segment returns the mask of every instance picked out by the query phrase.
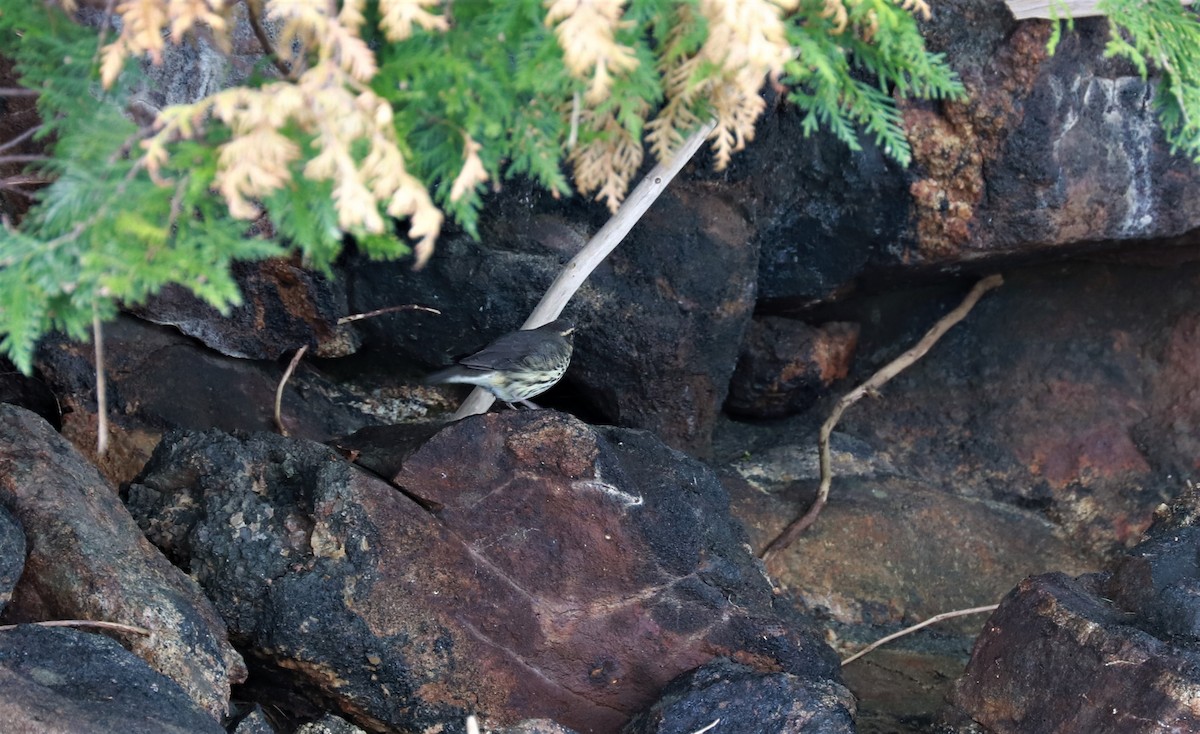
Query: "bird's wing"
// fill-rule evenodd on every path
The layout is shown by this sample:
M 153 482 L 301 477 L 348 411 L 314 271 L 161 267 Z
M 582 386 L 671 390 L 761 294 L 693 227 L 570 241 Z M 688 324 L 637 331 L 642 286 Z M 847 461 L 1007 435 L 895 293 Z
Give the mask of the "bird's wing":
M 458 360 L 458 364 L 468 368 L 484 370 L 504 370 L 518 368 L 525 365 L 529 359 L 546 344 L 546 335 L 531 331 L 519 331 L 504 335 L 480 351 L 467 357 Z

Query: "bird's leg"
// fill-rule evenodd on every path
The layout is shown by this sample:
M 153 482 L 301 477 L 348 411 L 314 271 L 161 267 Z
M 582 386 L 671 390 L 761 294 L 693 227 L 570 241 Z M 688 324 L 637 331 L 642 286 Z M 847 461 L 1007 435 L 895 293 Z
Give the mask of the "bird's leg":
M 540 409 L 540 406 L 536 405 L 536 404 L 529 400 L 520 400 L 519 402 L 531 409 Z

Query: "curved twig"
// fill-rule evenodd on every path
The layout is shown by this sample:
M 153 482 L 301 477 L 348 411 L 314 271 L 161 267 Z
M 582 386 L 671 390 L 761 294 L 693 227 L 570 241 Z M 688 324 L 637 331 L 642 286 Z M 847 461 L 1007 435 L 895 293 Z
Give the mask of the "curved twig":
M 309 345 L 305 344 L 298 349 L 290 361 L 277 387 L 274 404 L 274 419 L 278 432 L 285 437 L 289 435 L 283 423 L 281 416 L 281 404 L 283 392 L 286 385 L 306 351 Z
M 759 556 L 766 561 L 786 548 L 802 533 L 814 523 L 827 501 L 832 480 L 830 438 L 833 430 L 845 410 L 867 394 L 875 392 L 905 369 L 923 357 L 936 342 L 951 328 L 965 317 L 986 292 L 1003 284 L 1003 277 L 997 273 L 980 280 L 957 307 L 939 320 L 918 343 L 875 373 L 866 381 L 838 401 L 820 430 L 819 441 L 820 485 L 817 496 L 812 505 L 804 514 L 796 518 L 774 539 L 765 548 Z
M 141 627 L 119 623 L 93 620 L 54 620 L 22 623 L 48 627 L 91 627 L 144 635 L 154 634 L 151 630 Z M 0 631 L 11 631 L 23 625 L 20 624 L 11 624 L 7 625 L 0 625 Z
M 629 195 L 617 211 L 580 251 L 565 265 L 522 327 L 526 329 L 543 325 L 558 317 L 569 300 L 592 272 L 617 246 L 700 147 L 717 124 L 712 119 L 690 136 L 671 160 L 657 164 Z M 486 412 L 495 399 L 492 394 L 481 388 L 475 388 L 453 416 L 453 420 Z
M 264 53 L 284 78 L 291 81 L 295 80 L 293 72 L 289 65 L 280 57 L 261 22 L 260 16 L 260 8 L 256 8 L 256 0 L 246 0 L 247 16 L 250 26 Z
M 923 628 L 944 620 L 974 614 L 994 611 L 998 608 L 998 604 L 990 605 L 942 613 L 873 642 L 858 652 L 840 661 L 843 667 L 887 643 Z
M 412 304 L 407 304 L 403 305 L 387 307 L 366 312 L 348 315 L 338 318 L 337 325 L 341 325 L 355 321 L 374 317 L 400 311 L 413 310 L 419 310 L 439 315 L 443 312 L 435 308 Z

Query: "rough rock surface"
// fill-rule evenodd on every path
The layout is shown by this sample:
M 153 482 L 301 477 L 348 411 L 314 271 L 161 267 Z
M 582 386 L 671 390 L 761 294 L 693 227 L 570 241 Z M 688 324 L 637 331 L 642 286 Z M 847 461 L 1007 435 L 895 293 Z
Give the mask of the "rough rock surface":
M 1094 568 L 1051 524 L 1033 512 L 990 501 L 959 497 L 919 482 L 898 477 L 888 461 L 855 445 L 858 454 L 845 450 L 849 442 L 835 441 L 836 494 L 813 527 L 767 565 L 772 578 L 795 594 L 800 603 L 842 624 L 885 625 L 919 621 L 946 610 L 991 604 L 1029 574 L 1065 569 L 1078 573 Z M 732 496 L 734 513 L 746 525 L 754 549 L 760 550 L 809 505 L 816 491 L 815 448 L 804 452 L 776 451 L 773 466 L 769 456 L 735 465 L 745 473 L 728 472 L 721 475 Z M 963 622 L 978 629 L 977 619 Z
M 1197 466 L 1194 434 L 1200 419 L 1188 411 L 1200 389 L 1200 373 L 1193 366 L 1198 348 L 1194 300 L 1200 289 L 1200 264 L 1184 261 L 1167 268 L 1125 261 L 1040 267 L 1011 274 L 925 356 L 872 397 L 847 410 L 837 429 L 890 456 L 899 474 L 958 496 L 994 501 L 1037 512 L 1061 528 L 1080 550 L 1097 556 L 1134 543 L 1149 524 L 1154 506 L 1171 498 Z M 870 355 L 862 370 L 896 356 L 962 297 L 959 291 L 912 306 L 904 318 L 913 325 L 912 334 Z
M 153 636 L 128 635 L 127 645 L 155 669 L 177 682 L 197 704 L 218 720 L 227 713 L 231 684 L 241 682 L 247 673 L 241 658 L 227 642 L 224 625 L 195 582 L 169 563 L 143 536 L 116 494 L 95 469 L 41 418 L 15 406 L 0 405 L 0 502 L 21 524 L 29 546 L 25 569 L 6 614 L 13 621 L 52 619 L 88 619 L 132 624 L 153 630 Z
M 1131 616 L 1106 599 L 1103 578 L 1093 575 L 1073 579 L 1061 574 L 1049 574 L 1025 580 L 1009 595 L 984 627 L 964 676 L 955 684 L 945 722 L 952 731 L 1024 734 L 1076 731 L 1103 734 L 1136 734 L 1169 731 L 1196 731 L 1200 726 L 1200 650 L 1176 646 L 1132 624 Z
M 724 409 L 730 414 L 751 418 L 775 418 L 800 412 L 812 406 L 820 395 L 836 381 L 847 376 L 854 357 L 859 331 L 858 324 L 834 322 L 815 327 L 795 320 L 769 316 L 754 320 L 744 339 Z
M 1088 731 L 1103 734 L 1198 730 L 1200 723 L 1200 571 L 1200 492 L 1190 488 L 1171 508 L 1163 507 L 1145 541 L 1113 563 L 1108 573 L 1087 575 L 1074 579 L 1057 573 L 1027 579 L 1011 592 L 986 625 L 963 676 L 956 682 L 945 721 L 957 731 L 1030 732 Z
M 678 678 L 667 687 L 662 698 L 622 730 L 623 734 L 691 734 L 715 723 L 723 723 L 725 727 L 713 727 L 715 731 L 727 730 L 739 734 L 852 734 L 855 730 L 853 723 L 854 707 L 853 698 L 843 686 L 827 681 L 808 681 L 783 672 L 765 673 L 720 657 Z
M 225 317 L 180 286 L 170 286 L 133 311 L 140 317 L 158 324 L 174 326 L 218 352 L 231 357 L 274 360 L 303 346 L 313 347 L 314 356 L 339 357 L 352 353 L 358 346 L 356 334 L 350 327 L 337 325 L 338 318 L 348 315 L 346 297 L 338 284 L 282 259 L 273 259 L 260 262 L 235 264 L 234 270 L 244 302 Z
M 20 577 L 24 567 L 26 549 L 25 538 L 20 526 L 4 507 L 0 504 L 0 615 L 12 597 L 12 592 Z
M 735 160 L 728 178 L 754 208 L 761 255 L 759 290 L 763 300 L 802 305 L 842 294 L 863 276 L 928 270 L 998 256 L 1039 257 L 1145 239 L 1179 237 L 1200 227 L 1200 168 L 1181 156 L 1172 156 L 1160 130 L 1151 101 L 1157 80 L 1143 81 L 1129 64 L 1103 57 L 1108 25 L 1103 19 L 1078 19 L 1051 57 L 1045 52 L 1051 26 L 1045 21 L 1016 22 L 1003 4 L 981 0 L 951 0 L 937 5 L 925 30 L 929 49 L 944 53 L 965 84 L 969 99 L 953 103 L 904 102 L 903 112 L 913 150 L 913 165 L 905 171 L 887 162 L 873 146 L 854 154 L 827 134 L 806 139 L 799 133 L 802 115 L 784 105 L 760 123 L 755 142 Z
M 576 321 L 575 356 L 565 380 L 606 422 L 652 430 L 669 445 L 701 456 L 709 454 L 713 422 L 722 404 L 755 299 L 756 251 L 746 213 L 706 182 L 679 180 L 658 200 L 624 242 L 589 279 L 564 314 Z M 490 338 L 518 327 L 558 272 L 559 267 L 583 246 L 594 229 L 584 213 L 572 220 L 562 206 L 525 202 L 515 193 L 493 203 L 507 217 L 486 231 L 483 245 L 463 238 L 444 238 L 426 269 L 414 274 L 407 264 L 354 260 L 344 266 L 353 309 L 361 311 L 399 303 L 418 303 L 442 309 L 441 318 L 418 312 L 360 323 L 368 348 L 393 362 L 399 357 L 433 366 L 486 343 Z
M 5 731 L 17 734 L 221 734 L 225 730 L 172 680 L 157 672 L 115 642 L 103 636 L 70 629 L 26 625 L 0 633 L 0 717 Z
M 430 513 L 394 487 L 353 467 L 323 446 L 262 434 L 237 439 L 217 432 L 169 434 L 140 480 L 129 488 L 129 505 L 150 537 L 204 585 L 262 675 L 292 676 L 308 697 L 333 703 L 360 726 L 374 730 L 459 725 L 468 709 L 479 713 L 493 725 L 544 716 L 583 732 L 611 732 L 654 700 L 660 688 L 681 673 L 722 654 L 765 671 L 780 671 L 814 680 L 837 679 L 836 659 L 802 622 L 780 609 L 739 528 L 728 516 L 726 493 L 707 468 L 661 445 L 651 434 L 614 428 L 596 429 L 547 410 L 497 413 L 453 423 L 403 462 L 394 484 L 435 511 Z
M 165 430 L 176 427 L 201 429 L 215 426 L 227 430 L 274 430 L 273 409 L 275 392 L 286 365 L 222 357 L 173 330 L 122 317 L 104 327 L 111 446 L 104 457 L 95 457 L 97 421 L 96 410 L 94 352 L 91 346 L 50 337 L 42 343 L 35 361 L 46 382 L 59 394 L 64 408 L 62 432 L 116 484 L 126 483 L 141 470 Z M 290 434 L 322 441 L 379 421 L 364 410 L 365 398 L 355 398 L 306 365 L 301 365 L 284 390 L 281 415 Z

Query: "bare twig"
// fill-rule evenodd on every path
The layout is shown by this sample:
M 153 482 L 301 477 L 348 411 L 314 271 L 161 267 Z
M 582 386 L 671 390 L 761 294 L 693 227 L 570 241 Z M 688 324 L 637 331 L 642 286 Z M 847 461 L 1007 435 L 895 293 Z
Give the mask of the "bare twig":
M 36 90 L 21 88 L 0 88 L 0 97 L 35 97 L 39 94 Z
M 285 437 L 289 435 L 283 423 L 281 416 L 281 404 L 283 392 L 286 384 L 292 375 L 301 359 L 308 349 L 307 344 L 300 347 L 293 356 L 277 387 L 274 404 L 274 419 L 278 432 Z
M 97 304 L 93 303 L 93 333 L 95 356 L 97 413 L 98 420 L 97 429 L 97 457 L 103 457 L 106 452 L 109 438 L 108 433 L 107 403 L 102 328 Z
M 283 60 L 279 55 L 261 23 L 260 10 L 257 0 L 247 0 L 246 4 L 248 20 L 253 32 L 267 57 L 285 79 L 294 80 L 292 69 Z
M 54 620 L 52 621 L 44 621 L 24 623 L 47 627 L 91 627 L 125 632 L 144 635 L 149 635 L 153 634 L 151 630 L 141 627 L 112 622 L 89 620 Z M 0 625 L 0 631 L 11 631 L 23 625 L 20 624 L 11 624 L 7 625 Z
M 889 642 L 941 621 L 948 619 L 975 614 L 994 611 L 1000 605 L 989 605 L 978 607 L 952 611 L 936 615 L 927 620 L 911 626 L 877 640 L 858 652 L 848 657 L 841 662 L 842 667 L 854 661 Z
M 577 142 L 581 112 L 581 93 L 577 90 L 574 94 L 573 98 L 568 139 L 566 145 L 566 150 L 573 150 Z
M 0 156 L 0 164 L 17 163 L 24 163 L 44 161 L 49 160 L 49 156 L 41 154 L 18 154 L 14 155 Z
M 875 392 L 905 369 L 923 357 L 946 332 L 965 317 L 987 291 L 1002 285 L 1003 279 L 998 273 L 979 280 L 959 306 L 938 321 L 917 344 L 878 371 L 867 380 L 838 401 L 820 430 L 819 443 L 820 485 L 817 496 L 812 505 L 805 513 L 794 520 L 762 551 L 761 557 L 766 561 L 786 548 L 802 533 L 814 523 L 827 501 L 832 480 L 830 438 L 833 430 L 845 410 L 865 395 Z
M 348 315 L 338 319 L 337 324 L 341 325 L 355 321 L 387 314 L 400 311 L 413 310 L 419 310 L 439 315 L 443 312 L 434 308 L 412 304 L 393 306 L 362 313 Z
M 715 127 L 715 119 L 707 123 L 689 137 L 671 160 L 657 164 L 629 195 L 617 212 L 563 268 L 521 328 L 535 328 L 556 319 L 566 304 L 590 274 L 622 240 L 700 147 Z M 492 394 L 481 388 L 475 388 L 453 416 L 454 420 L 486 412 L 495 399 Z
M 26 130 L 12 139 L 0 145 L 0 152 L 8 150 L 31 138 L 35 134 L 42 129 L 42 125 L 36 125 Z
M 713 721 L 709 724 L 699 729 L 691 734 L 704 734 L 712 730 L 720 723 L 721 719 L 719 718 Z

